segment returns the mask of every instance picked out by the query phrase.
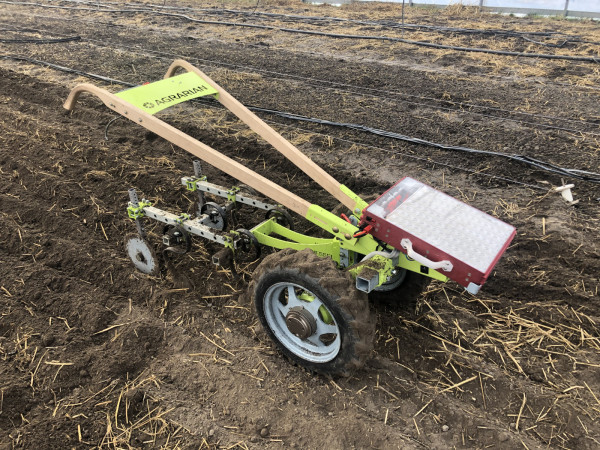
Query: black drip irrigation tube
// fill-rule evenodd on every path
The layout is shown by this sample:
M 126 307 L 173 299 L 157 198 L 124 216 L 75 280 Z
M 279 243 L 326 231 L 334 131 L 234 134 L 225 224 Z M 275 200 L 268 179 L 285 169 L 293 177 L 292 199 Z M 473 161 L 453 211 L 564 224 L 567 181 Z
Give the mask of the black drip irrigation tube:
M 473 149 L 468 147 L 447 145 L 412 137 L 389 131 L 374 128 L 358 124 L 337 122 L 322 119 L 306 117 L 301 115 L 253 106 L 246 106 L 249 110 L 278 116 L 290 120 L 308 122 L 323 125 L 350 129 L 388 138 L 450 151 L 458 151 L 473 154 L 486 156 L 499 157 L 522 163 L 543 171 L 600 185 L 600 174 L 582 170 L 565 168 L 524 155 L 502 153 L 490 151 Z M 18 55 L 0 55 L 0 59 L 13 60 L 35 64 L 61 71 L 75 74 L 89 78 L 129 87 L 136 87 L 136 84 L 63 66 Z
M 541 170 L 594 183 L 600 183 L 600 174 L 574 169 L 563 168 L 559 166 L 530 157 L 516 154 L 508 154 L 483 150 L 479 150 L 461 146 L 454 146 L 437 143 L 418 138 L 411 137 L 397 133 L 365 126 L 358 124 L 337 122 L 314 118 L 305 117 L 300 115 L 252 106 L 247 107 L 253 111 L 271 114 L 288 119 L 356 130 L 388 138 L 450 151 L 459 151 L 474 154 L 487 156 L 500 157 L 527 164 Z
M 104 76 L 82 71 L 75 69 L 27 57 L 15 55 L 0 55 L 0 59 L 11 60 L 31 63 L 64 72 L 79 75 L 88 78 L 103 81 L 112 84 L 116 84 L 128 87 L 133 87 L 138 86 L 135 84 L 115 79 Z
M 600 43 L 583 40 L 581 36 L 552 31 L 525 31 L 494 29 L 484 29 L 438 26 L 433 25 L 401 23 L 390 20 L 361 20 L 328 16 L 313 16 L 279 13 L 272 13 L 254 10 L 250 11 L 221 8 L 198 8 L 152 4 L 133 2 L 129 4 L 137 8 L 145 8 L 148 12 L 167 11 L 182 11 L 218 15 L 230 14 L 251 17 L 258 17 L 262 16 L 270 18 L 288 19 L 305 23 L 318 22 L 335 22 L 369 26 L 378 26 L 386 28 L 398 28 L 412 30 L 459 34 L 477 34 L 481 35 L 515 37 L 544 46 L 560 48 L 567 43 L 574 42 L 594 44 Z M 97 2 L 77 0 L 63 0 L 70 3 L 109 7 L 122 5 L 114 2 Z M 563 39 L 562 44 L 552 44 L 535 41 L 530 36 Z
M 0 38 L 0 43 L 25 43 L 44 44 L 63 43 L 75 41 L 80 41 L 82 36 L 74 36 L 70 37 L 51 39 L 44 39 L 28 38 L 8 39 Z
M 1 0 L 0 3 L 40 7 L 88 11 L 106 13 L 150 13 L 156 15 L 181 18 L 195 23 L 224 26 L 253 28 L 277 31 L 289 33 L 312 35 L 341 39 L 374 40 L 402 43 L 406 44 L 431 48 L 509 56 L 557 60 L 562 60 L 595 63 L 600 63 L 600 58 L 569 55 L 560 55 L 506 51 L 482 48 L 453 46 L 386 36 L 376 36 L 332 33 L 279 27 L 268 25 L 262 25 L 245 23 L 222 21 L 196 19 L 184 14 L 172 13 L 150 10 L 146 8 L 136 9 L 106 9 L 102 10 L 91 8 L 82 8 L 53 5 L 44 5 L 33 2 L 13 2 L 5 0 Z
M 379 97 L 378 93 L 383 93 L 424 100 L 447 103 L 461 108 L 459 109 L 446 107 L 439 105 L 430 105 L 426 103 L 412 101 L 405 98 L 400 99 L 400 101 L 430 108 L 431 107 L 442 110 L 469 114 L 492 118 L 496 120 L 515 122 L 528 126 L 536 126 L 540 128 L 599 136 L 600 134 L 595 132 L 541 123 L 533 122 L 474 111 L 471 109 L 483 109 L 502 112 L 511 115 L 522 115 L 547 120 L 551 120 L 574 123 L 581 125 L 590 125 L 597 126 L 597 122 L 592 122 L 585 120 L 575 120 L 562 117 L 550 116 L 519 111 L 507 110 L 500 108 L 483 105 L 477 105 L 461 102 L 418 96 L 399 92 L 379 90 L 362 86 L 354 86 L 342 83 L 335 82 L 328 80 L 322 80 L 280 73 L 249 66 L 230 64 L 197 58 L 192 58 L 198 61 L 206 62 L 213 65 L 235 67 L 268 74 L 277 78 L 283 76 L 287 79 L 298 79 L 306 81 L 310 83 L 315 82 L 319 82 L 319 88 L 324 84 L 331 85 L 333 89 L 341 89 L 336 86 L 360 88 L 362 92 L 352 91 L 347 91 L 355 94 Z M 27 29 L 11 29 L 5 31 L 13 31 L 43 33 L 39 30 Z M 178 55 L 161 52 L 148 51 L 151 53 L 164 54 L 168 54 L 175 57 L 179 57 Z M 86 41 L 97 43 L 101 41 L 91 39 L 86 39 Z M 371 91 L 377 94 L 368 94 L 364 91 Z M 120 47 L 108 47 L 111 49 Z M 150 56 L 156 58 L 161 58 L 157 56 Z

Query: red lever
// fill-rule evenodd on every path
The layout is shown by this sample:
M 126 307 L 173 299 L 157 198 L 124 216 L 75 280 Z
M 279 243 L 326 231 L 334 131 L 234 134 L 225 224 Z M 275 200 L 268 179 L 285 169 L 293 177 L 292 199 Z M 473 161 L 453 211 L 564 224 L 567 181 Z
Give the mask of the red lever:
M 363 229 L 359 231 L 353 235 L 354 238 L 358 238 L 363 236 L 367 234 L 372 230 L 373 226 L 369 224 Z

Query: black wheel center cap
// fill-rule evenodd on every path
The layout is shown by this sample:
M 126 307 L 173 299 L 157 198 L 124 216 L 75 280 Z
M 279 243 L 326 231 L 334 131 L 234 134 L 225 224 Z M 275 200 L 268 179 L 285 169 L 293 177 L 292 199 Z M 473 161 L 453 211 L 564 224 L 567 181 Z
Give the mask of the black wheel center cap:
M 315 333 L 317 327 L 316 320 L 308 310 L 301 306 L 297 306 L 290 309 L 286 316 L 286 324 L 289 331 L 294 335 L 303 340 Z

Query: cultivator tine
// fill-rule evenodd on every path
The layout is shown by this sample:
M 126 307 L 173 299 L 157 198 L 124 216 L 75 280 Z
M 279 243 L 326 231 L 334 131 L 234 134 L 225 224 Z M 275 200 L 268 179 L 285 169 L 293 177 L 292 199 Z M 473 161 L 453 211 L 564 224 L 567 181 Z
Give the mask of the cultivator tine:
M 233 253 L 232 249 L 228 247 L 225 247 L 219 251 L 212 256 L 212 264 L 219 266 L 228 267 L 233 259 Z
M 236 271 L 234 261 L 234 256 L 233 249 L 229 247 L 225 247 L 219 251 L 212 256 L 212 262 L 214 265 L 223 267 L 225 269 L 230 270 L 235 279 L 238 277 L 238 273 Z

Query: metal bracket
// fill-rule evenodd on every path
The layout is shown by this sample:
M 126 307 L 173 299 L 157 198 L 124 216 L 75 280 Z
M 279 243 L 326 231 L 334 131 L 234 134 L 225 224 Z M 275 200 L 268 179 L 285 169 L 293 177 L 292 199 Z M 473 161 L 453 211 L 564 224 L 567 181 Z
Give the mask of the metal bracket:
M 214 229 L 203 224 L 202 221 L 206 216 L 192 219 L 182 219 L 182 217 L 168 212 L 152 206 L 144 207 L 144 212 L 146 217 L 168 224 L 178 224 L 184 228 L 184 230 L 193 235 L 199 236 L 221 244 L 227 246 L 232 246 L 232 238 L 223 233 L 220 233 Z M 190 217 L 186 213 L 185 216 Z
M 178 224 L 183 224 L 184 221 L 192 219 L 190 215 L 186 213 L 183 213 L 174 221 Z
M 355 277 L 356 283 L 356 288 L 361 291 L 368 293 L 370 292 L 387 281 L 391 275 L 394 268 L 397 263 L 397 258 L 387 258 L 381 255 L 376 255 L 366 260 L 364 260 L 348 269 L 348 272 Z
M 368 206 L 368 203 L 366 202 L 346 186 L 344 185 L 340 185 L 340 190 L 347 196 L 355 202 L 355 206 L 352 210 L 352 214 L 360 217 L 362 210 Z
M 198 177 L 194 176 L 195 177 L 186 177 L 185 179 L 185 183 L 183 183 L 186 187 L 186 189 L 193 192 L 198 190 L 197 185 L 198 182 L 202 182 L 207 180 L 207 176 L 202 176 Z
M 136 207 L 132 202 L 128 202 L 127 212 L 130 219 L 136 220 L 145 217 L 144 208 L 151 206 L 151 202 L 148 201 L 144 199 L 138 203 Z
M 266 203 L 254 197 L 239 193 L 240 189 L 239 187 L 227 188 L 222 186 L 207 182 L 205 177 L 198 178 L 194 177 L 184 177 L 180 179 L 182 183 L 187 189 L 188 183 L 193 183 L 195 190 L 197 190 L 224 198 L 231 202 L 245 204 L 259 209 L 266 210 L 274 209 L 276 205 Z
M 236 195 L 240 190 L 240 188 L 234 186 L 227 191 L 227 200 L 230 202 L 235 203 L 236 201 Z

